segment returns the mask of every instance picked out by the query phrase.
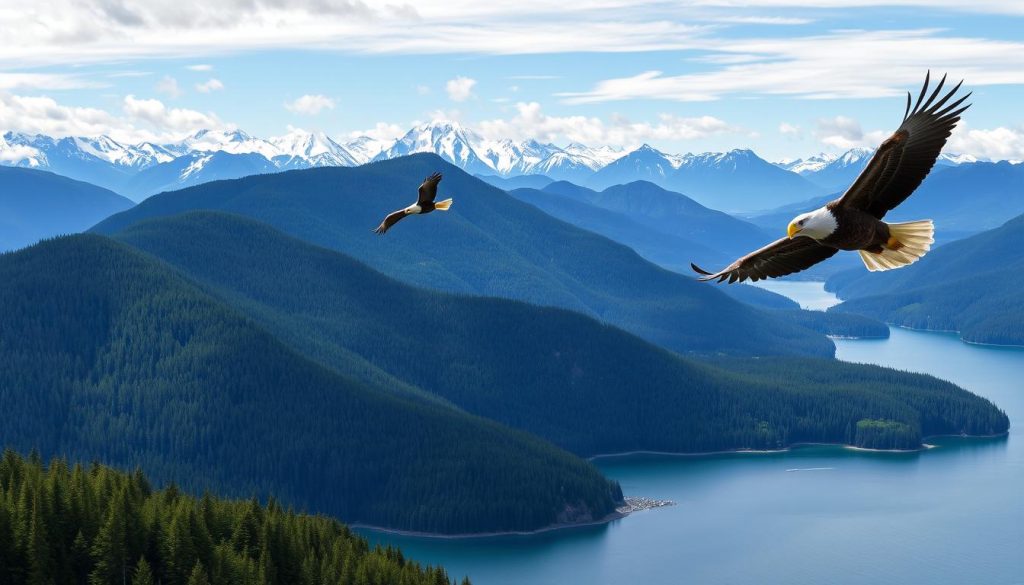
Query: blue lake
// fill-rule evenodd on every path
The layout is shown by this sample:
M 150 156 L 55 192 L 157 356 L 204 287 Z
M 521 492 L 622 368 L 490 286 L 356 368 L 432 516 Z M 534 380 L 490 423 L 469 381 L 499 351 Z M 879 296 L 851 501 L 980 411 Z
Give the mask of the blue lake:
M 451 540 L 397 536 L 363 531 L 372 541 L 400 546 L 405 554 L 424 563 L 444 565 L 455 578 L 468 574 L 476 585 L 635 584 L 752 584 L 767 585 L 892 583 L 1009 585 L 1024 584 L 1024 350 L 967 345 L 954 335 L 893 329 L 888 340 L 837 340 L 839 359 L 896 367 L 946 378 L 996 403 L 1011 417 L 1011 436 L 997 439 L 932 438 L 936 447 L 920 454 L 859 453 L 838 447 L 806 447 L 784 453 L 707 456 L 629 456 L 595 461 L 607 476 L 621 481 L 625 494 L 675 500 L 679 505 L 634 514 L 604 526 L 573 529 L 536 535 Z M 769 287 L 815 310 L 836 302 L 820 283 L 773 282 Z

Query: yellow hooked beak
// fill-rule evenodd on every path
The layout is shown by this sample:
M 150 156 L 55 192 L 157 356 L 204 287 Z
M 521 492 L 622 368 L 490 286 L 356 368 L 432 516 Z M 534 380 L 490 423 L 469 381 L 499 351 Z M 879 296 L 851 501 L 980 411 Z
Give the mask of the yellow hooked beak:
M 788 226 L 787 231 L 788 238 L 792 239 L 792 238 L 803 229 L 795 222 L 791 222 Z

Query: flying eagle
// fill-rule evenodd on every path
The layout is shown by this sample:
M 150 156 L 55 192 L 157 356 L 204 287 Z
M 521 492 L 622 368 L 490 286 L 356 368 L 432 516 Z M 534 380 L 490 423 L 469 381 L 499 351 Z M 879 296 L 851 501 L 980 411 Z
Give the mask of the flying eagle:
M 391 227 L 406 216 L 429 213 L 435 210 L 448 211 L 452 203 L 451 198 L 435 203 L 438 185 L 442 178 L 442 174 L 436 172 L 424 179 L 418 190 L 418 199 L 416 203 L 387 215 L 380 225 L 373 231 L 381 236 L 388 231 Z
M 883 271 L 908 265 L 923 257 L 934 241 L 934 229 L 931 219 L 893 224 L 881 221 L 885 214 L 899 205 L 912 194 L 928 174 L 961 115 L 971 104 L 960 106 L 969 97 L 969 93 L 947 105 L 959 89 L 963 81 L 936 101 L 946 80 L 945 75 L 925 101 L 930 75 L 930 71 L 912 110 L 909 91 L 903 122 L 900 127 L 880 145 L 868 164 L 845 194 L 820 208 L 797 216 L 788 225 L 787 236 L 741 258 L 717 273 L 710 273 L 691 263 L 692 269 L 702 275 L 701 281 L 719 280 L 731 283 L 778 277 L 801 271 L 829 258 L 840 250 L 858 251 L 868 271 Z

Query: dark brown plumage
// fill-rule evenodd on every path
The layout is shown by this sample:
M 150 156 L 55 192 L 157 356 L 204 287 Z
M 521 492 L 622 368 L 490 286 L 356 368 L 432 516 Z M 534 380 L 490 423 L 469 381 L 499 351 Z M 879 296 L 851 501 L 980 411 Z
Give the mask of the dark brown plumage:
M 380 225 L 373 231 L 381 236 L 388 231 L 393 225 L 408 215 L 426 214 L 436 210 L 448 211 L 453 200 L 449 199 L 435 203 L 439 181 L 443 180 L 441 173 L 436 172 L 424 179 L 418 190 L 418 198 L 415 204 L 387 215 Z
M 907 104 L 902 124 L 877 150 L 865 168 L 844 195 L 820 209 L 797 217 L 789 226 L 789 235 L 739 259 L 721 271 L 712 274 L 691 263 L 692 269 L 703 276 L 699 279 L 734 282 L 753 281 L 796 273 L 827 259 L 840 250 L 858 250 L 869 270 L 885 270 L 911 264 L 926 252 L 933 240 L 931 222 L 927 220 L 902 224 L 889 224 L 881 221 L 885 214 L 900 204 L 915 191 L 930 171 L 961 115 L 970 105 L 961 106 L 971 93 L 949 103 L 963 82 L 936 101 L 945 83 L 945 75 L 927 99 L 930 72 L 913 107 L 911 94 L 907 94 Z M 831 231 L 825 232 L 831 221 Z

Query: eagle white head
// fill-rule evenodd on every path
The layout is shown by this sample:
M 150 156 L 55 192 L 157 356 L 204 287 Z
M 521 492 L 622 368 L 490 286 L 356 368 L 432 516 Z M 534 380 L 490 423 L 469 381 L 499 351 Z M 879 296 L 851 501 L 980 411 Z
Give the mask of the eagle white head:
M 825 238 L 834 233 L 838 226 L 837 220 L 830 210 L 823 206 L 819 209 L 796 216 L 789 224 L 787 230 L 787 234 L 790 239 L 798 235 L 810 237 L 816 240 L 820 240 Z

